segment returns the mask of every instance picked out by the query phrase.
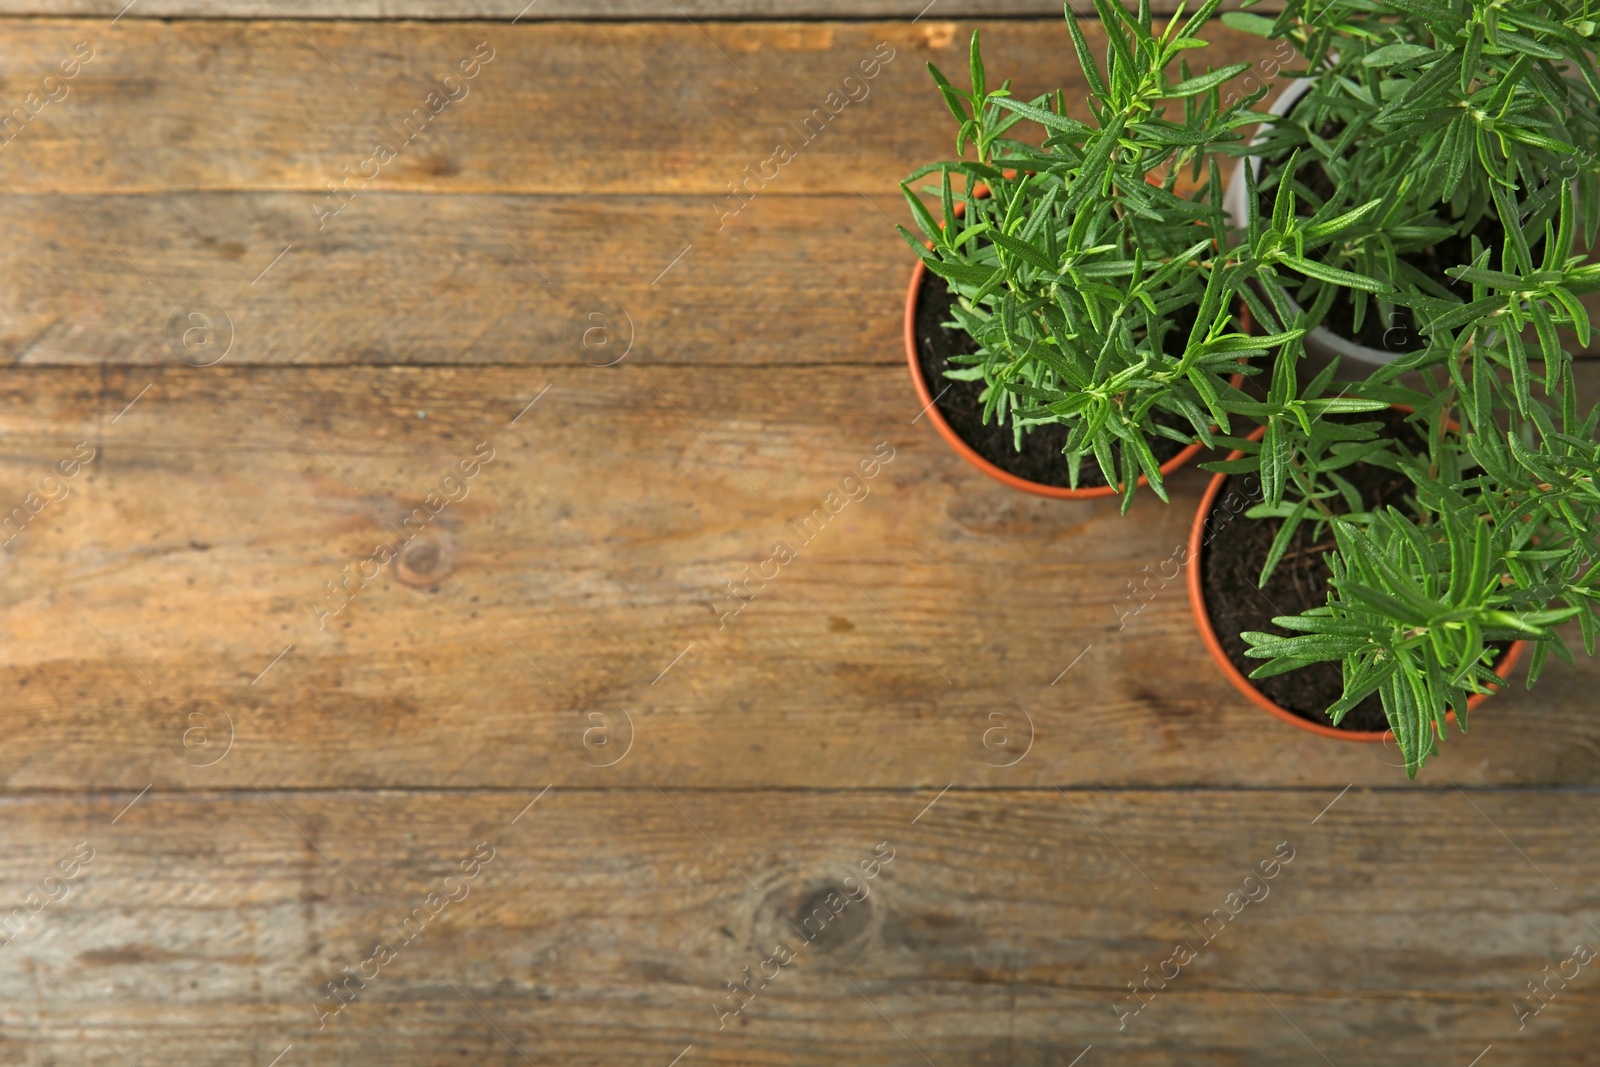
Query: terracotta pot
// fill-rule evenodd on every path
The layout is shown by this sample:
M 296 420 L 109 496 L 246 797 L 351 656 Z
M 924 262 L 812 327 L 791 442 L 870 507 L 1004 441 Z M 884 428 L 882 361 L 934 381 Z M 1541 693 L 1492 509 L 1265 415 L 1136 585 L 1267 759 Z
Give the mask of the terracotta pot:
M 1057 499 L 1091 499 L 1120 495 L 1121 487 L 1099 486 L 1075 489 L 1038 483 L 1007 472 L 978 454 L 945 422 L 934 401 L 934 396 L 923 376 L 917 350 L 916 320 L 917 298 L 927 268 L 920 259 L 912 272 L 904 313 L 904 335 L 907 359 L 912 379 L 925 416 L 954 451 L 969 463 L 984 473 L 1015 489 Z M 1158 467 L 1164 478 L 1187 463 L 1204 447 L 1198 441 L 1183 449 Z M 1243 375 L 1235 375 L 1232 382 L 1237 388 L 1243 381 Z M 1141 474 L 1137 484 L 1144 487 L 1148 480 Z M 1249 329 L 1247 316 L 1244 321 L 1244 330 Z
M 1212 657 L 1223 673 L 1238 691 L 1259 707 L 1290 724 L 1319 735 L 1346 741 L 1365 742 L 1385 742 L 1393 739 L 1393 731 L 1359 731 L 1338 729 L 1308 720 L 1278 705 L 1259 691 L 1229 657 L 1217 638 L 1206 607 L 1201 574 L 1205 523 L 1228 475 L 1218 473 L 1214 476 L 1201 500 L 1189 539 L 1187 584 L 1192 611 L 1201 636 Z M 1496 673 L 1506 676 L 1522 655 L 1526 641 L 1514 641 L 1495 667 Z M 1476 708 L 1489 694 L 1473 694 L 1467 701 L 1468 710 Z M 1258 442 L 1265 433 L 1265 427 L 1259 427 L 1249 437 Z M 1229 460 L 1240 458 L 1244 454 L 1236 450 L 1228 456 Z M 1447 723 L 1455 723 L 1454 710 L 1447 712 Z

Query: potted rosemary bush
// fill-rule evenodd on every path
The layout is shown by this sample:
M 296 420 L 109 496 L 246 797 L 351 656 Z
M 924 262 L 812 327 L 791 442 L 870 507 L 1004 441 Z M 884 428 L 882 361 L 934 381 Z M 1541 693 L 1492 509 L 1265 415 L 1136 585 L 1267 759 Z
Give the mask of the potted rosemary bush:
M 1351 389 L 1394 405 L 1381 419 L 1359 422 L 1343 418 L 1270 420 L 1220 464 L 1191 533 L 1189 585 L 1199 627 L 1225 673 L 1259 705 L 1310 730 L 1360 741 L 1394 736 L 1413 776 L 1453 720 L 1465 731 L 1467 710 L 1504 680 L 1523 643 L 1532 645 L 1527 685 L 1533 686 L 1550 651 L 1570 661 L 1570 650 L 1554 624 L 1576 620 L 1586 653 L 1593 655 L 1600 595 L 1600 549 L 1597 543 L 1600 408 L 1579 412 L 1571 358 L 1560 348 L 1555 326 L 1571 326 L 1586 345 L 1590 329 L 1576 295 L 1600 288 L 1600 265 L 1556 250 L 1572 247 L 1574 209 L 1569 188 L 1558 190 L 1558 225 L 1546 231 L 1546 256 L 1525 276 L 1479 266 L 1456 268 L 1472 285 L 1471 300 L 1432 312 L 1426 345 Z M 1259 504 L 1219 515 L 1215 501 L 1239 477 L 1253 480 Z M 1276 369 L 1267 406 L 1295 392 L 1293 363 L 1284 359 Z M 1417 371 L 1421 388 L 1398 384 L 1401 373 Z M 1521 333 L 1531 323 L 1539 340 L 1532 352 Z M 1325 386 L 1335 370 L 1331 364 L 1318 375 Z
M 1556 185 L 1572 181 L 1591 208 L 1596 192 L 1594 149 L 1600 125 L 1594 59 L 1595 4 L 1523 0 L 1478 4 L 1465 0 L 1289 0 L 1275 17 L 1233 11 L 1220 16 L 1223 23 L 1294 47 L 1306 65 L 1280 92 L 1248 158 L 1240 160 L 1229 190 L 1229 212 L 1236 226 L 1244 226 L 1247 165 L 1264 206 L 1287 175 L 1302 206 L 1381 204 L 1347 239 L 1327 247 L 1318 262 L 1374 281 L 1364 288 L 1314 277 L 1289 285 L 1291 305 L 1309 308 L 1307 346 L 1319 363 L 1334 355 L 1358 375 L 1429 343 L 1414 306 L 1393 301 L 1384 290 L 1464 299 L 1469 283 L 1449 271 L 1474 261 L 1479 248 L 1498 248 L 1509 232 L 1512 208 L 1525 209 L 1516 263 L 1529 270 L 1537 258 L 1545 220 L 1554 217 Z M 1539 191 L 1536 201 L 1516 200 L 1516 189 Z
M 929 64 L 939 91 L 957 122 L 956 159 L 920 167 L 902 186 L 922 234 L 901 230 L 919 258 L 905 312 L 908 361 L 929 419 L 967 460 L 1016 487 L 1055 496 L 1132 495 L 1143 481 L 1164 499 L 1163 476 L 1213 442 L 1212 427 L 1230 428 L 1229 412 L 1246 398 L 1231 382 L 1244 362 L 1299 338 L 1298 327 L 1250 337 L 1237 316 L 1239 303 L 1261 307 L 1249 284 L 1259 264 L 1223 262 L 1229 229 L 1215 147 L 1239 140 L 1238 129 L 1259 119 L 1246 109 L 1261 94 L 1221 107 L 1216 87 L 1247 68 L 1246 63 L 1192 76 L 1184 55 L 1206 45 L 1195 35 L 1217 9 L 1219 0 L 1157 32 L 1146 1 L 1135 15 L 1108 0 L 1096 0 L 1110 43 L 1104 77 L 1069 11 L 1067 26 L 1089 89 L 1093 125 L 1068 115 L 1063 92 L 1026 101 L 1011 98 L 1009 82 L 989 89 L 976 32 L 970 50 L 970 89 L 960 89 Z M 911 184 L 936 175 L 937 213 L 924 205 Z
M 1319 257 L 1319 271 L 1286 284 L 1268 271 L 1259 279 L 1278 314 L 1312 328 L 1305 343 L 1364 365 L 1370 376 L 1348 388 L 1349 394 L 1400 405 L 1386 420 L 1369 423 L 1273 419 L 1220 472 L 1255 472 L 1262 501 L 1244 514 L 1262 522 L 1217 526 L 1189 580 L 1198 620 L 1225 671 L 1260 703 L 1366 740 L 1393 734 L 1413 776 L 1455 718 L 1464 731 L 1468 707 L 1503 680 L 1523 641 L 1533 645 L 1527 684 L 1534 684 L 1550 651 L 1571 658 L 1557 623 L 1576 620 L 1589 655 L 1596 635 L 1597 412 L 1580 413 L 1564 329 L 1588 345 L 1590 324 L 1578 297 L 1600 287 L 1600 269 L 1578 250 L 1593 247 L 1600 206 L 1595 160 L 1600 136 L 1600 91 L 1588 5 L 1338 1 L 1314 6 L 1292 0 L 1274 21 L 1239 12 L 1223 21 L 1295 43 L 1308 65 L 1240 171 L 1235 198 L 1249 244 L 1306 212 L 1363 211 L 1359 223 Z M 1224 592 L 1240 558 L 1259 559 L 1263 612 Z M 1295 367 L 1279 367 L 1269 399 L 1294 394 Z M 1241 654 L 1264 663 L 1240 678 Z M 1336 365 L 1328 364 L 1317 378 L 1328 386 Z
M 959 124 L 958 159 L 919 169 L 908 183 L 937 173 L 941 218 L 905 188 L 926 243 L 906 233 L 924 266 L 949 288 L 949 330 L 968 339 L 945 376 L 975 385 L 984 416 L 1009 427 L 1014 444 L 1053 429 L 1072 487 L 1091 457 L 1105 486 L 1117 485 L 1127 507 L 1141 476 L 1164 499 L 1157 442 L 1231 445 L 1197 516 L 1186 562 L 1197 621 L 1223 671 L 1256 702 L 1312 730 L 1359 740 L 1395 736 L 1413 775 L 1454 718 L 1464 730 L 1468 706 L 1500 683 L 1523 641 L 1531 643 L 1530 686 L 1550 651 L 1570 655 L 1554 625 L 1574 618 L 1592 655 L 1600 555 L 1594 539 L 1597 413 L 1580 414 L 1563 329 L 1588 344 L 1589 323 L 1577 296 L 1600 287 L 1600 268 L 1574 249 L 1594 243 L 1597 79 L 1586 8 L 1453 2 L 1289 4 L 1275 20 L 1234 13 L 1224 20 L 1295 42 L 1315 83 L 1285 120 L 1249 110 L 1267 90 L 1225 104 L 1219 89 L 1242 65 L 1191 77 L 1184 60 L 1217 4 L 1156 29 L 1146 5 L 1136 13 L 1096 0 L 1109 37 L 1103 76 L 1069 12 L 1068 26 L 1091 93 L 1091 123 L 1068 117 L 1061 94 L 1024 102 L 986 85 L 975 38 L 969 91 L 933 75 Z M 1404 322 L 1407 342 L 1370 377 L 1335 390 L 1335 362 L 1307 374 L 1304 340 L 1341 307 L 1352 321 Z M 1218 156 L 1247 156 L 1232 221 L 1223 207 Z M 1234 371 L 1268 379 L 1252 396 L 1227 379 Z M 1236 131 L 1265 118 L 1267 137 L 1245 146 Z M 1008 136 L 1023 121 L 1043 129 L 1042 144 Z M 1248 309 L 1255 337 L 1234 317 L 1236 303 Z

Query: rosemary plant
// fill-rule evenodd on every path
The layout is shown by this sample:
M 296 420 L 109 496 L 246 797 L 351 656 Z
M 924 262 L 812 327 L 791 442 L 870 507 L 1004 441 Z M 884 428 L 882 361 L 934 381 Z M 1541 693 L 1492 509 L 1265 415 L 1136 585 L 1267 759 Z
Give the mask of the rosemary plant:
M 1422 347 L 1427 342 L 1412 313 L 1424 299 L 1459 303 L 1462 287 L 1429 272 L 1477 262 L 1485 247 L 1511 237 L 1503 269 L 1521 275 L 1535 272 L 1538 246 L 1558 207 L 1554 189 L 1576 183 L 1584 210 L 1586 247 L 1592 245 L 1600 215 L 1600 180 L 1593 165 L 1600 142 L 1600 76 L 1594 64 L 1597 3 L 1538 0 L 1288 0 L 1275 18 L 1234 11 L 1220 16 L 1226 25 L 1293 44 L 1304 58 L 1311 87 L 1286 115 L 1263 128 L 1261 194 L 1267 195 L 1288 178 L 1302 208 L 1342 210 L 1381 204 L 1321 251 L 1319 262 L 1347 273 L 1345 277 L 1312 276 L 1295 287 L 1297 300 L 1311 309 L 1306 325 L 1320 325 L 1336 303 L 1343 303 L 1342 331 L 1355 338 L 1367 327 L 1391 347 Z M 1351 273 L 1372 284 L 1352 284 Z
M 1451 272 L 1472 284 L 1472 300 L 1430 323 L 1427 348 L 1385 368 L 1355 388 L 1365 396 L 1409 406 L 1424 447 L 1411 450 L 1402 438 L 1370 436 L 1371 427 L 1316 425 L 1269 461 L 1266 451 L 1212 468 L 1246 470 L 1285 466 L 1277 494 L 1246 515 L 1281 520 L 1261 581 L 1277 564 L 1299 523 L 1330 527 L 1335 539 L 1327 605 L 1272 621 L 1292 634 L 1244 633 L 1250 656 L 1269 661 L 1251 675 L 1261 678 L 1327 659 L 1342 663 L 1344 693 L 1327 711 L 1335 723 L 1371 693 L 1378 692 L 1411 776 L 1436 749 L 1451 709 L 1465 731 L 1467 697 L 1506 682 L 1492 671 L 1493 643 L 1527 639 L 1533 647 L 1526 685 L 1535 684 L 1551 650 L 1570 663 L 1572 654 L 1555 624 L 1576 619 L 1586 654 L 1593 655 L 1600 611 L 1600 550 L 1597 539 L 1600 408 L 1580 416 L 1571 359 L 1561 348 L 1556 326 L 1571 326 L 1586 346 L 1591 333 L 1577 296 L 1600 288 L 1600 265 L 1557 252 L 1573 246 L 1573 200 L 1565 182 L 1553 197 L 1560 207 L 1536 278 L 1473 267 Z M 1401 471 L 1412 488 L 1403 508 L 1367 509 L 1339 470 L 1359 461 Z M 1541 360 L 1531 366 L 1522 332 L 1532 323 Z M 1422 389 L 1397 384 L 1406 371 L 1418 371 Z
M 985 419 L 1010 420 L 1018 446 L 1029 427 L 1052 422 L 1069 426 L 1063 457 L 1075 486 L 1083 458 L 1093 455 L 1108 485 L 1121 485 L 1126 509 L 1142 472 L 1154 492 L 1167 499 L 1151 440 L 1214 443 L 1212 427 L 1231 430 L 1231 417 L 1251 404 L 1228 380 L 1277 348 L 1298 357 L 1303 326 L 1268 309 L 1251 286 L 1267 271 L 1284 268 L 1307 277 L 1366 282 L 1306 258 L 1356 226 L 1378 203 L 1354 212 L 1320 211 L 1307 220 L 1286 216 L 1256 234 L 1250 248 L 1235 248 L 1223 209 L 1218 151 L 1240 140 L 1237 130 L 1263 117 L 1249 110 L 1265 87 L 1224 108 L 1218 88 L 1248 63 L 1192 76 L 1184 53 L 1207 46 L 1197 35 L 1221 4 L 1210 0 L 1189 18 L 1174 17 L 1158 32 L 1146 0 L 1135 15 L 1110 0 L 1095 0 L 1109 38 L 1104 75 L 1069 9 L 1066 24 L 1091 94 L 1092 126 L 1068 115 L 1062 92 L 1025 102 L 1011 98 L 1009 81 L 989 89 L 977 32 L 971 40 L 969 90 L 959 89 L 932 64 L 929 69 L 958 125 L 956 159 L 919 168 L 902 186 L 923 236 L 900 229 L 914 250 L 959 296 L 952 314 L 979 347 L 951 377 L 985 381 Z M 1309 413 L 1371 408 L 1361 400 L 1294 398 Z M 937 173 L 938 216 L 923 203 L 910 184 Z M 1236 319 L 1241 300 L 1270 328 L 1251 336 Z M 1037 130 L 1033 141 L 1012 136 L 1019 122 Z
M 1535 684 L 1551 651 L 1572 658 L 1557 623 L 1577 619 L 1586 653 L 1592 655 L 1597 631 L 1596 412 L 1580 417 L 1563 328 L 1588 345 L 1591 325 L 1579 297 L 1600 287 L 1600 268 L 1573 249 L 1593 247 L 1600 210 L 1595 148 L 1600 130 L 1600 78 L 1595 69 L 1593 4 L 1341 1 L 1319 4 L 1291 0 L 1274 20 L 1230 12 L 1224 22 L 1293 41 L 1307 59 L 1314 87 L 1258 145 L 1267 175 L 1248 199 L 1275 185 L 1274 203 L 1323 211 L 1381 202 L 1321 255 L 1321 263 L 1377 284 L 1313 275 L 1293 295 L 1308 308 L 1296 321 L 1314 326 L 1341 300 L 1351 311 L 1348 328 L 1358 331 L 1371 301 L 1382 322 L 1393 322 L 1397 305 L 1415 329 L 1404 331 L 1416 351 L 1381 370 L 1353 393 L 1412 406 L 1426 447 L 1415 455 L 1398 439 L 1361 439 L 1357 428 L 1305 427 L 1302 439 L 1265 443 L 1256 458 L 1269 497 L 1252 515 L 1281 521 L 1261 578 L 1264 583 L 1300 521 L 1328 526 L 1334 537 L 1328 605 L 1274 621 L 1293 635 L 1246 633 L 1251 655 L 1269 661 L 1251 675 L 1262 678 L 1320 660 L 1341 662 L 1345 692 L 1327 711 L 1335 724 L 1366 696 L 1378 692 L 1411 776 L 1436 749 L 1451 709 L 1465 731 L 1468 696 L 1505 681 L 1492 672 L 1493 644 L 1526 639 L 1534 645 L 1526 684 Z M 1357 460 L 1398 469 L 1413 487 L 1404 507 L 1367 510 L 1337 470 Z M 1421 375 L 1421 390 L 1398 384 L 1412 371 Z
M 1243 458 L 1204 465 L 1215 472 L 1259 472 L 1264 501 L 1246 514 L 1279 525 L 1260 577 L 1263 585 L 1302 526 L 1330 545 L 1327 604 L 1273 621 L 1289 633 L 1244 633 L 1261 678 L 1325 660 L 1341 663 L 1345 690 L 1327 711 L 1335 722 L 1376 692 L 1413 776 L 1443 737 L 1449 710 L 1465 730 L 1467 697 L 1505 682 L 1492 671 L 1498 645 L 1530 640 L 1530 687 L 1551 653 L 1572 657 L 1558 624 L 1575 619 L 1588 655 L 1600 630 L 1598 411 L 1580 414 L 1564 335 L 1591 340 L 1581 295 L 1600 289 L 1600 267 L 1585 256 L 1600 225 L 1600 77 L 1595 68 L 1596 0 L 1287 0 L 1274 18 L 1243 11 L 1221 15 L 1226 24 L 1295 45 L 1312 89 L 1252 147 L 1238 131 L 1272 117 L 1253 110 L 1267 87 L 1225 106 L 1219 90 L 1244 64 L 1193 75 L 1187 63 L 1220 0 L 1157 27 L 1145 0 L 1134 14 L 1110 0 L 1095 0 L 1107 41 L 1103 72 L 1069 9 L 1066 24 L 1090 94 L 1088 122 L 1069 115 L 1062 92 L 1025 101 L 989 84 L 974 33 L 966 90 L 929 66 L 957 125 L 956 158 L 920 168 L 902 186 L 922 234 L 901 233 L 958 297 L 952 315 L 979 347 L 952 376 L 985 381 L 985 415 L 1011 424 L 1016 439 L 1045 422 L 1069 427 L 1064 459 L 1073 480 L 1089 455 L 1129 506 L 1140 474 L 1166 499 L 1150 442 L 1161 437 L 1238 448 Z M 1302 336 L 1339 309 L 1346 330 L 1403 321 L 1406 356 L 1332 396 L 1334 367 L 1301 384 Z M 1245 170 L 1247 224 L 1234 231 L 1223 214 L 1219 159 L 1258 156 Z M 1404 480 L 1403 502 L 1373 507 L 1346 477 L 1357 463 L 1387 469 Z M 1371 412 L 1405 404 L 1415 436 L 1385 434 Z M 1266 374 L 1261 396 L 1233 387 L 1231 374 Z M 911 185 L 932 175 L 939 209 L 930 211 Z M 1234 433 L 1252 423 L 1264 428 L 1259 442 Z

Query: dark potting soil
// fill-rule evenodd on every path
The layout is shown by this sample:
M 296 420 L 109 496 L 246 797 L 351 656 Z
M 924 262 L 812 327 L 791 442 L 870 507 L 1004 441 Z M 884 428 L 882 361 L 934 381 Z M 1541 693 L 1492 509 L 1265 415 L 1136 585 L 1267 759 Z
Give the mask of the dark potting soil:
M 1321 325 L 1338 335 L 1378 351 L 1411 352 L 1427 346 L 1410 308 L 1396 306 L 1389 321 L 1383 319 L 1374 300 L 1369 299 L 1359 332 L 1354 325 L 1355 303 L 1343 293 L 1332 302 Z M 1499 251 L 1505 241 L 1505 229 L 1493 214 L 1483 216 L 1468 234 L 1452 234 L 1425 248 L 1396 256 L 1466 301 L 1471 301 L 1471 286 L 1448 277 L 1445 270 L 1472 262 L 1471 239 L 1475 235 L 1483 246 Z M 1324 202 L 1330 201 L 1338 189 L 1319 161 L 1313 159 L 1299 167 L 1299 181 Z M 1270 220 L 1277 186 L 1269 190 L 1263 188 L 1258 198 L 1258 209 Z M 1263 159 L 1258 176 L 1261 186 L 1284 160 Z M 1317 134 L 1325 140 L 1336 140 L 1341 128 L 1329 122 Z M 1530 245 L 1537 263 L 1543 238 Z
M 1326 604 L 1331 571 L 1322 555 L 1333 548 L 1332 532 L 1327 530 L 1314 542 L 1312 522 L 1302 522 L 1265 587 L 1257 587 L 1259 572 L 1282 522 L 1277 519 L 1249 520 L 1242 513 L 1260 500 L 1259 483 L 1248 476 L 1233 475 L 1226 479 L 1209 515 L 1199 563 L 1206 608 L 1216 637 L 1232 663 L 1246 676 L 1267 661 L 1247 657 L 1242 632 L 1255 631 L 1288 636 L 1289 632 L 1271 623 L 1274 616 L 1295 615 Z M 1303 719 L 1326 726 L 1334 726 L 1326 711 L 1343 693 L 1342 671 L 1338 662 L 1319 662 L 1293 671 L 1251 682 L 1264 696 Z M 1391 505 L 1406 511 L 1409 480 L 1402 474 L 1359 462 L 1340 472 L 1357 488 L 1368 507 Z M 1365 698 L 1343 718 L 1337 729 L 1352 731 L 1384 731 L 1389 726 L 1377 693 Z M 1417 435 L 1402 413 L 1390 411 L 1388 435 Z M 1237 506 L 1224 505 L 1232 493 Z M 1342 503 L 1334 501 L 1334 511 L 1343 511 Z M 1506 645 L 1495 645 L 1503 655 Z
M 1016 449 L 1011 425 L 983 421 L 983 381 L 961 381 L 945 378 L 945 371 L 966 366 L 949 362 L 952 356 L 975 354 L 979 346 L 965 331 L 943 325 L 954 318 L 950 309 L 955 300 L 944 279 L 925 269 L 917 295 L 914 321 L 919 363 L 923 379 L 941 416 L 954 432 L 984 459 L 1012 475 L 1040 484 L 1065 488 L 1070 486 L 1069 472 L 1063 453 L 1069 429 L 1061 424 L 1034 427 L 1022 436 L 1022 451 Z M 1102 487 L 1108 484 L 1091 455 L 1080 464 L 1078 488 Z M 1167 438 L 1151 438 L 1151 449 L 1159 465 L 1173 458 L 1184 446 Z M 1180 429 L 1188 424 L 1159 411 L 1154 417 L 1158 423 Z

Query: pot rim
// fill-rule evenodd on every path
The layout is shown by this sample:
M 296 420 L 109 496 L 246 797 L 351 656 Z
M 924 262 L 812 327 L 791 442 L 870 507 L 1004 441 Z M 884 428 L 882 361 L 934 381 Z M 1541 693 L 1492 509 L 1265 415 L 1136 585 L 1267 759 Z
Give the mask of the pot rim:
M 983 457 L 953 430 L 942 416 L 921 370 L 917 344 L 916 320 L 917 298 L 927 268 L 920 258 L 913 269 L 908 289 L 903 319 L 903 330 L 908 367 L 923 410 L 918 418 L 925 416 L 948 445 L 972 466 L 1012 488 L 1049 498 L 1075 500 L 1094 499 L 1117 496 L 1123 491 L 1120 486 L 1097 486 L 1074 489 L 1035 482 L 1006 471 Z M 1165 478 L 1186 464 L 1204 448 L 1203 444 L 1197 440 L 1157 467 Z M 1142 473 L 1136 481 L 1141 488 L 1149 483 Z
M 1369 743 L 1390 741 L 1394 738 L 1393 730 L 1373 731 L 1344 730 L 1308 720 L 1278 705 L 1259 690 L 1233 662 L 1221 645 L 1210 620 L 1201 576 L 1204 525 L 1229 474 L 1215 473 L 1202 497 L 1189 535 L 1187 584 L 1192 612 L 1201 637 L 1213 659 L 1233 686 L 1256 705 L 1288 723 L 1318 735 L 1344 741 Z M 1508 678 L 1523 653 L 1526 641 L 1513 641 L 1495 666 L 1496 672 Z M 1491 694 L 1472 694 L 1467 701 L 1467 708 L 1472 711 Z M 1264 425 L 1252 432 L 1248 439 L 1259 440 L 1265 433 Z M 1456 721 L 1455 710 L 1449 710 L 1446 717 L 1449 724 Z M 1233 460 L 1244 455 L 1235 449 L 1226 459 Z M 1492 691 L 1500 688 L 1491 684 Z

